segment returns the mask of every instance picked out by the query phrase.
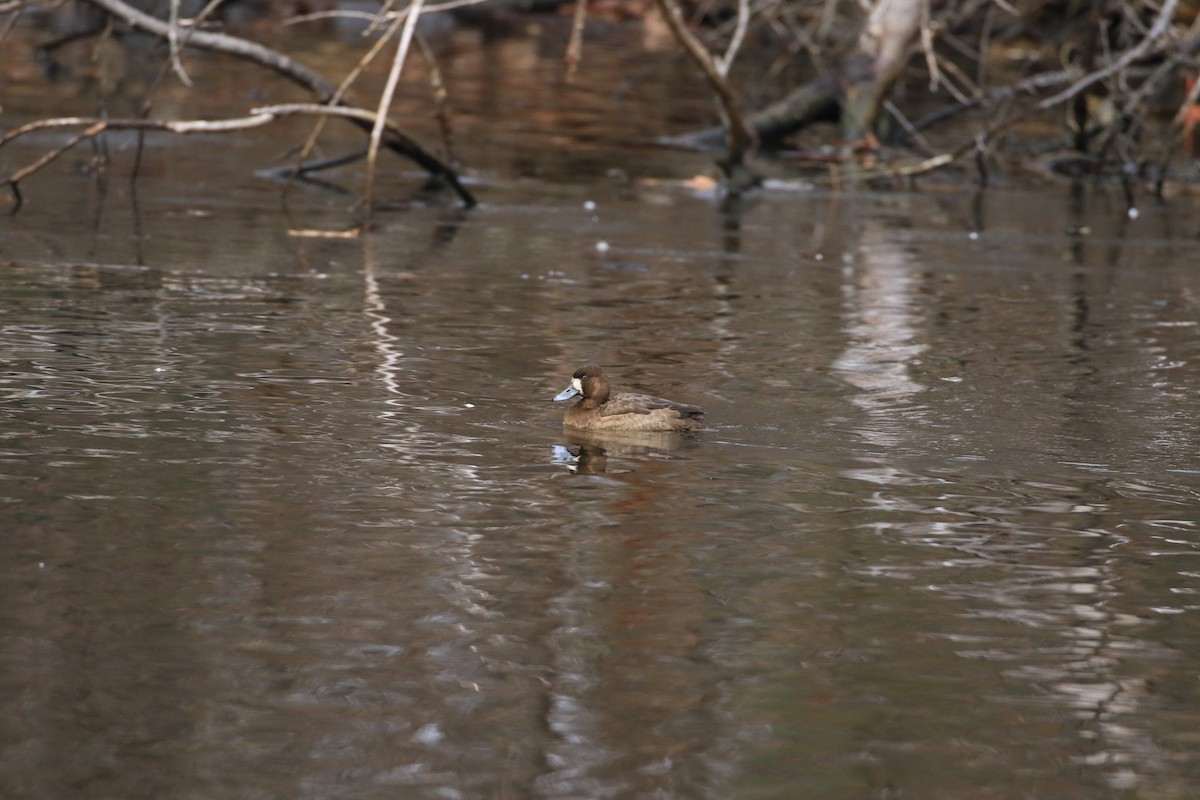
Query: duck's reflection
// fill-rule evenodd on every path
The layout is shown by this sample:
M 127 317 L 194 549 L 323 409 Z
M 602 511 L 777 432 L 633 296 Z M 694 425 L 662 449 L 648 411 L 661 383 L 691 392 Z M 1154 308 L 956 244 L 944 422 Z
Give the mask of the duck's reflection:
M 697 438 L 691 434 L 667 431 L 661 432 L 607 432 L 602 435 L 565 430 L 563 434 L 567 443 L 554 445 L 552 463 L 565 467 L 575 474 L 599 474 L 609 472 L 617 473 L 630 471 L 629 467 L 620 468 L 608 465 L 610 458 L 638 461 L 657 461 L 679 459 L 680 453 L 698 446 Z

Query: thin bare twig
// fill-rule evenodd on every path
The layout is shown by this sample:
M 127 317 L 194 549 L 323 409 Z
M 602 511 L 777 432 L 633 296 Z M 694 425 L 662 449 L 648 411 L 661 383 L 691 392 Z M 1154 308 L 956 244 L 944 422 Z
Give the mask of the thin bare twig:
M 377 39 L 354 67 L 339 84 L 328 101 L 331 106 L 341 103 L 345 94 L 365 69 L 383 49 L 403 24 L 404 16 L 394 19 L 387 32 Z M 329 118 L 321 117 L 317 121 L 296 157 L 294 170 L 292 174 L 293 178 L 302 171 L 302 166 L 316 146 L 318 138 Z M 284 190 L 286 195 L 291 180 Z
M 225 0 L 210 0 L 197 15 L 190 19 L 184 21 L 188 27 L 179 43 L 180 48 L 186 46 L 187 39 L 210 15 L 214 13 Z M 137 182 L 140 176 L 142 159 L 144 152 L 144 137 L 145 131 L 138 131 L 133 164 L 129 174 L 129 179 L 131 198 L 136 198 L 136 190 Z M 144 118 L 149 117 L 153 106 L 152 97 L 164 80 L 173 62 L 169 61 L 160 69 L 158 74 L 145 91 L 140 116 Z
M 951 59 L 938 59 L 942 72 L 942 84 L 953 97 L 960 102 L 966 102 L 971 98 L 980 94 L 979 88 L 975 86 L 971 78 L 967 75 Z M 952 77 L 962 84 L 961 88 L 951 79 Z
M 435 54 L 424 37 L 418 32 L 415 39 L 429 72 L 430 86 L 435 107 L 435 112 L 443 142 L 443 155 L 448 163 L 455 163 L 454 144 L 454 134 L 451 118 L 449 95 L 441 69 Z
M 168 33 L 169 57 L 172 69 L 181 82 L 190 89 L 193 84 L 182 64 L 180 57 L 181 46 L 179 40 L 180 14 L 180 0 L 170 0 L 169 7 Z
M 1074 97 L 1092 85 L 1119 73 L 1131 64 L 1150 53 L 1156 46 L 1168 29 L 1178 4 L 1178 0 L 1165 0 L 1155 20 L 1147 34 L 1137 45 L 1124 52 L 1121 56 L 1106 67 L 1086 75 L 1066 89 L 1041 101 L 1037 106 L 1037 110 L 1045 110 Z
M 398 18 L 403 18 L 408 10 L 396 11 L 390 11 L 385 8 L 375 12 L 371 12 L 348 10 L 335 10 L 314 12 L 291 17 L 284 21 L 283 25 L 292 25 L 327 19 L 356 19 L 374 23 L 378 21 L 390 22 Z M 426 6 L 424 13 L 429 14 L 483 4 L 494 0 L 447 0 L 447 1 Z M 373 24 L 368 26 L 367 34 L 374 31 L 379 25 Z
M 373 198 L 374 180 L 377 156 L 386 122 L 387 114 L 392 102 L 421 11 L 423 0 L 412 0 L 405 19 L 405 23 L 384 91 L 381 95 L 375 120 L 371 131 L 368 152 L 366 182 L 363 201 L 366 214 L 369 216 Z
M 20 207 L 19 183 L 38 172 L 82 142 L 91 139 L 108 130 L 162 131 L 177 134 L 210 134 L 244 130 L 262 126 L 282 117 L 299 115 L 312 116 L 341 117 L 364 124 L 375 125 L 379 120 L 374 112 L 358 108 L 312 104 L 294 103 L 270 105 L 252 109 L 248 116 L 217 120 L 167 120 L 140 118 L 102 119 L 91 117 L 68 117 L 38 120 L 7 132 L 0 139 L 0 148 L 21 137 L 40 130 L 62 128 L 87 127 L 63 144 L 0 181 L 0 186 L 9 187 L 17 201 L 15 211 Z M 391 136 L 403 137 L 404 133 L 384 119 L 383 124 Z
M 14 201 L 11 213 L 15 215 L 24 203 L 19 187 L 20 181 L 34 174 L 67 152 L 81 142 L 89 140 L 104 130 L 106 126 L 105 121 L 93 121 L 92 125 L 84 131 L 74 136 L 63 145 L 43 155 L 33 163 L 15 172 L 7 178 L 0 182 L 0 186 L 7 186 L 12 194 Z M 2 141 L 8 141 L 15 137 L 7 134 Z
M 930 12 L 929 3 L 922 4 L 920 27 L 920 41 L 930 79 L 930 93 L 936 92 L 940 81 L 940 72 L 938 66 L 938 61 L 934 49 L 934 36 L 930 21 Z
M 374 17 L 367 27 L 363 32 L 363 36 L 369 36 L 375 33 L 382 25 L 386 21 L 388 21 L 388 15 L 392 14 L 392 8 L 395 4 L 396 0 L 385 0 L 377 12 L 375 12 Z
M 320 74 L 274 50 L 250 41 L 216 32 L 193 30 L 184 42 L 185 46 L 211 50 L 239 57 L 276 72 L 308 89 L 323 103 L 342 104 L 338 87 Z M 433 176 L 445 180 L 467 206 L 473 206 L 476 202 L 473 196 L 462 184 L 454 170 L 417 143 L 414 139 L 400 133 L 398 129 L 389 126 L 386 144 L 390 149 L 412 160 Z M 88 3 L 104 10 L 134 27 L 164 39 L 169 36 L 169 25 L 161 19 L 140 11 L 121 0 L 84 0 Z M 348 116 L 355 124 L 368 130 L 374 130 L 373 124 L 369 126 L 356 116 Z
M 20 14 L 14 13 L 0 26 L 0 43 L 1 45 L 20 17 Z M 18 11 L 23 3 L 23 0 L 15 0 L 11 3 L 4 3 L 0 2 L 0 14 Z
M 571 84 L 576 76 L 579 65 L 582 59 L 583 39 L 583 32 L 586 20 L 588 3 L 583 0 L 577 0 L 573 16 L 572 27 L 567 49 L 564 57 L 567 64 L 566 81 Z
M 724 54 L 714 60 L 721 77 L 727 78 L 733 62 L 744 40 L 750 17 L 750 7 L 749 0 L 738 0 L 736 27 Z
M 882 175 L 901 178 L 913 177 L 933 171 L 949 165 L 960 157 L 952 153 L 942 153 L 914 163 L 897 165 L 880 171 Z
M 656 0 L 657 6 L 676 39 L 701 70 L 718 101 L 728 130 L 726 157 L 722 166 L 728 177 L 733 178 L 747 168 L 745 160 L 752 146 L 752 137 L 732 88 L 721 72 L 707 48 L 686 28 L 678 4 L 673 0 Z

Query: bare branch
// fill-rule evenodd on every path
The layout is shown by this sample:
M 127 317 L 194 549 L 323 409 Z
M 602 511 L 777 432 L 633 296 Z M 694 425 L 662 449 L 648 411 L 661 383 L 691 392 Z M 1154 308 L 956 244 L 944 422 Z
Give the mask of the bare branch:
M 726 158 L 722 166 L 730 178 L 746 169 L 745 159 L 752 146 L 752 138 L 732 88 L 706 47 L 687 30 L 677 3 L 673 0 L 656 0 L 657 6 L 676 39 L 701 70 L 717 98 L 728 128 Z
M 181 46 L 179 40 L 179 29 L 180 23 L 179 10 L 180 0 L 170 0 L 169 9 L 168 41 L 169 45 L 169 58 L 172 69 L 183 84 L 189 88 L 194 85 L 186 72 L 180 59 Z
M 418 32 L 414 36 L 429 72 L 430 86 L 432 92 L 436 116 L 442 137 L 444 158 L 450 163 L 454 163 L 454 137 L 450 111 L 449 94 L 441 68 L 433 51 L 424 37 Z
M 192 29 L 181 42 L 186 47 L 196 47 L 223 53 L 247 60 L 272 70 L 303 86 L 315 95 L 321 103 L 343 105 L 340 88 L 316 72 L 274 50 L 250 41 L 220 33 Z M 387 139 L 384 143 L 390 149 L 409 158 L 433 176 L 443 179 L 452 187 L 466 205 L 471 206 L 475 204 L 474 196 L 461 184 L 455 171 L 408 136 L 389 125 Z M 172 27 L 163 20 L 135 9 L 121 0 L 84 0 L 130 25 L 164 39 L 169 39 Z M 350 116 L 353 123 L 369 131 L 373 130 L 374 115 L 370 126 L 354 116 Z
M 61 146 L 45 154 L 30 165 L 18 170 L 7 178 L 0 182 L 0 186 L 8 186 L 14 199 L 12 214 L 16 214 L 21 207 L 23 201 L 19 188 L 20 181 L 34 174 L 67 152 L 81 142 L 90 139 L 104 130 L 107 124 L 103 121 L 93 121 L 90 127 L 84 131 L 74 136 Z M 15 138 L 6 136 L 5 141 Z
M 334 85 L 318 73 L 278 52 L 254 42 L 216 32 L 193 30 L 184 45 L 224 53 L 248 60 L 273 70 L 302 85 L 318 97 L 320 101 L 327 102 L 334 93 Z M 120 0 L 84 0 L 89 3 L 102 9 L 133 27 L 167 40 L 170 36 L 170 25 L 162 20 L 128 5 Z
M 375 165 L 388 111 L 394 95 L 421 11 L 423 0 L 412 0 L 405 19 L 405 23 L 385 88 L 380 99 L 376 116 L 371 132 L 367 166 L 366 187 L 364 194 L 364 202 L 368 215 L 370 211 L 374 184 Z
M 329 101 L 330 106 L 339 104 L 351 85 L 382 50 L 403 23 L 402 17 L 393 21 L 388 30 L 383 36 L 379 37 L 337 87 L 333 96 Z M 302 166 L 316 146 L 319 135 L 329 117 L 320 117 L 296 157 L 292 178 L 302 172 Z M 373 16 L 372 21 L 378 18 Z
M 364 36 L 369 36 L 375 33 L 384 23 L 392 18 L 390 15 L 393 15 L 392 8 L 395 4 L 396 0 L 384 0 L 383 4 L 375 13 L 374 18 L 363 33 Z M 407 11 L 401 13 L 402 17 Z
M 564 57 L 567 64 L 566 82 L 571 83 L 575 80 L 578 67 L 582 57 L 583 32 L 586 20 L 588 3 L 583 0 L 579 0 L 575 5 L 571 32 L 566 52 Z
M 749 0 L 738 0 L 736 27 L 724 54 L 715 60 L 717 68 L 722 77 L 727 78 L 733 62 L 737 55 L 746 34 L 750 17 L 750 9 Z
M 1093 72 L 1077 81 L 1066 89 L 1041 101 L 1037 106 L 1037 110 L 1045 110 L 1074 97 L 1089 87 L 1120 72 L 1155 49 L 1159 41 L 1166 32 L 1174 15 L 1179 0 L 1165 0 L 1151 28 L 1143 39 L 1134 47 L 1126 51 L 1116 60 L 1103 69 Z
M 0 139 L 0 148 L 25 135 L 45 129 L 87 127 L 84 131 L 74 135 L 65 143 L 0 181 L 0 186 L 9 187 L 20 206 L 19 183 L 44 168 L 80 143 L 109 130 L 161 131 L 176 134 L 203 134 L 224 133 L 260 127 L 282 117 L 299 115 L 343 118 L 373 127 L 381 118 L 375 113 L 364 109 L 313 104 L 278 104 L 251 109 L 249 116 L 219 120 L 164 120 L 141 118 L 117 119 L 104 119 L 84 117 L 69 117 L 40 120 L 26 124 L 4 134 Z M 403 133 L 384 118 L 383 125 L 391 136 L 404 137 Z
M 291 17 L 283 22 L 285 26 L 329 19 L 354 19 L 367 21 L 371 23 L 384 22 L 389 22 L 403 17 L 406 11 L 395 12 L 382 9 L 377 12 L 371 12 L 348 10 L 341 10 L 319 11 Z M 493 0 L 448 0 L 445 2 L 428 5 L 423 12 L 428 14 L 484 4 Z M 373 24 L 368 27 L 368 34 L 378 28 L 377 24 Z

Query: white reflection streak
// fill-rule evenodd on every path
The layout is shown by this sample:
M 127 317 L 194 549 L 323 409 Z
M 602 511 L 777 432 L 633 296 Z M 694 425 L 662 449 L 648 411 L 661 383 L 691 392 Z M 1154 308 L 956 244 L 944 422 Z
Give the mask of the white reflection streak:
M 404 357 L 397 346 L 398 338 L 388 331 L 388 327 L 392 320 L 386 313 L 387 309 L 380 293 L 374 258 L 368 242 L 364 249 L 364 314 L 374 335 L 374 345 L 381 358 L 375 370 L 389 395 L 394 396 L 385 401 L 390 406 L 395 406 L 399 397 L 403 396 L 397 376 L 400 364 Z M 395 410 L 382 412 L 381 417 L 389 418 L 395 415 Z
M 859 252 L 862 268 L 846 267 L 844 291 L 848 308 L 847 321 L 848 346 L 832 365 L 847 382 L 861 390 L 851 401 L 868 414 L 868 420 L 858 431 L 871 444 L 890 446 L 899 443 L 904 426 L 894 423 L 898 408 L 924 388 L 909 376 L 910 363 L 927 347 L 913 342 L 919 329 L 917 314 L 913 308 L 916 280 L 907 253 L 886 243 L 871 243 L 868 229 L 867 238 Z
M 1076 718 L 1091 751 L 1079 758 L 1083 765 L 1103 770 L 1109 786 L 1122 792 L 1160 789 L 1156 774 L 1169 775 L 1171 754 L 1150 733 L 1141 713 L 1151 693 L 1149 683 L 1127 664 L 1134 658 L 1171 657 L 1133 631 L 1148 620 L 1112 610 L 1119 582 L 1109 566 L 1041 566 L 1025 562 L 1012 578 L 990 587 L 972 586 L 967 595 L 987 599 L 1001 607 L 996 616 L 1032 627 L 1060 629 L 1066 641 L 1062 648 L 1048 651 L 1040 663 L 1023 653 L 1014 657 L 1028 662 L 1009 674 L 1047 688 Z M 863 439 L 877 446 L 896 446 L 924 413 L 911 399 L 925 388 L 910 376 L 911 365 L 928 347 L 916 342 L 922 324 L 916 307 L 917 277 L 905 251 L 879 240 L 879 230 L 867 230 L 855 264 L 846 267 L 844 284 L 848 346 L 833 364 L 846 382 L 860 390 L 851 401 L 868 415 L 857 431 Z M 963 540 L 973 534 L 950 521 L 930 524 L 924 543 L 955 547 L 987 563 L 996 560 L 988 534 L 981 544 Z M 921 480 L 894 468 L 881 465 L 848 473 L 857 479 L 885 485 L 903 484 Z M 1082 507 L 1073 499 L 1060 505 L 1043 504 L 1038 510 L 1055 514 L 1095 512 L 1096 506 Z M 912 511 L 893 496 L 877 493 L 869 504 L 879 509 Z M 1047 594 L 1082 601 L 1056 605 L 1046 599 Z M 1096 531 L 1097 535 L 1113 538 L 1112 532 Z
M 374 335 L 374 345 L 381 358 L 374 369 L 389 396 L 384 400 L 389 409 L 378 414 L 383 420 L 398 421 L 403 412 L 403 403 L 410 395 L 401 389 L 401 370 L 405 357 L 399 346 L 400 338 L 388 331 L 392 321 L 380 289 L 373 249 L 368 237 L 364 244 L 364 299 L 363 312 Z M 482 568 L 475 554 L 477 536 L 454 527 L 445 529 L 447 544 L 439 550 L 444 557 L 445 570 L 441 577 L 448 603 L 471 618 L 486 619 L 495 615 L 483 604 L 491 599 L 490 593 L 474 584 L 490 577 L 489 571 Z M 430 657 L 445 673 L 462 675 L 461 685 L 479 691 L 478 684 L 468 680 L 480 659 L 471 638 L 473 633 L 460 618 L 452 618 L 443 646 L 430 648 Z M 425 433 L 419 423 L 410 420 L 407 425 L 397 425 L 380 439 L 380 445 L 397 454 L 396 464 L 409 464 L 420 458 L 419 453 L 430 448 L 421 446 Z M 473 466 L 465 465 L 453 470 L 453 474 L 468 481 L 481 482 Z M 414 738 L 427 746 L 432 732 L 442 735 L 434 722 L 419 730 Z M 401 482 L 392 488 L 394 495 L 401 498 L 412 490 Z M 454 500 L 447 494 L 446 503 L 449 507 Z
M 1068 641 L 1061 662 L 1043 667 L 1040 673 L 1027 667 L 1031 678 L 1050 687 L 1059 697 L 1064 707 L 1073 711 L 1081 724 L 1080 734 L 1095 750 L 1079 758 L 1082 764 L 1103 769 L 1108 784 L 1117 790 L 1144 790 L 1157 785 L 1156 774 L 1169 775 L 1171 754 L 1151 735 L 1141 715 L 1151 695 L 1149 681 L 1127 667 L 1130 660 L 1156 656 L 1169 659 L 1172 655 L 1149 640 L 1138 636 L 1136 629 L 1148 624 L 1148 619 L 1113 608 L 1120 593 L 1116 588 L 1122 582 L 1106 560 L 1101 567 L 1091 569 L 1091 576 L 1079 568 L 1056 570 L 1059 582 L 1039 584 L 1066 597 L 1086 598 L 1083 602 L 1064 604 L 1057 624 Z

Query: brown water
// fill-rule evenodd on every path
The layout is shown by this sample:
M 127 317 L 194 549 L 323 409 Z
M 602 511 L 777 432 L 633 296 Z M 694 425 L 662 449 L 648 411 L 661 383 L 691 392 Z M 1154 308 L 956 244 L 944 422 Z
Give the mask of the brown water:
M 634 145 L 640 136 L 559 84 L 557 100 L 583 122 L 549 149 L 556 118 L 539 119 L 530 138 L 469 143 L 480 209 L 403 202 L 413 176 L 392 176 L 382 185 L 401 205 L 360 240 L 287 237 L 288 226 L 348 225 L 347 197 L 302 190 L 281 210 L 276 185 L 245 176 L 270 149 L 264 144 L 158 141 L 134 201 L 116 166 L 105 189 L 65 168 L 26 187 L 27 209 L 0 227 L 0 792 L 13 798 L 1195 798 L 1200 780 L 1200 331 L 1196 204 L 1147 205 L 1130 221 L 1115 198 L 1066 190 L 867 194 L 775 189 L 725 211 L 711 198 L 605 175 L 688 176 L 705 160 Z M 563 432 L 551 398 L 585 361 L 603 362 L 620 385 L 705 405 L 713 427 L 697 437 L 582 441 Z M 529 49 L 536 75 L 558 74 L 557 46 L 517 36 L 487 46 Z M 630 65 L 595 49 L 588 64 L 598 80 Z M 504 86 L 467 84 L 462 94 L 518 91 Z

